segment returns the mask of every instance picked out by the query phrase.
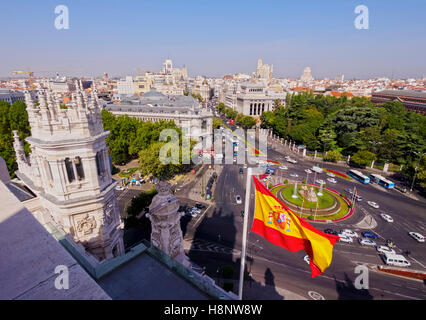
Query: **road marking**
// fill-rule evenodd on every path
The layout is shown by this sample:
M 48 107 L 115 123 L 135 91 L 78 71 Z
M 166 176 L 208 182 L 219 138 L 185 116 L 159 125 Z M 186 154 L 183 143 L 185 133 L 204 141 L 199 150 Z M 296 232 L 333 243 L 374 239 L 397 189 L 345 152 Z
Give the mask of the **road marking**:
M 411 255 L 410 258 L 419 264 L 424 268 L 426 269 L 426 266 L 424 265 L 413 257 Z

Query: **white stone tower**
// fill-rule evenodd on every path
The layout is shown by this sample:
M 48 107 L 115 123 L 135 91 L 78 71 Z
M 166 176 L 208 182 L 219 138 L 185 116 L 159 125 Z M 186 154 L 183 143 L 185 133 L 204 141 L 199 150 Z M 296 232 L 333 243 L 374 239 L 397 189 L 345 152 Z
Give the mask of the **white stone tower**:
M 171 257 L 185 266 L 190 268 L 190 262 L 184 251 L 183 237 L 180 225 L 180 220 L 184 212 L 178 212 L 179 206 L 178 199 L 171 193 L 170 184 L 164 181 L 161 181 L 155 186 L 159 194 L 155 195 L 149 208 L 149 214 L 146 216 L 150 219 L 152 227 L 151 238 L 151 243 Z
M 68 234 L 72 235 L 75 241 L 82 244 L 88 252 L 101 261 L 124 253 L 123 232 L 115 191 L 116 182 L 112 179 L 107 146 L 105 140 L 110 132 L 104 130 L 98 101 L 94 91 L 90 96 L 77 85 L 77 90 L 72 96 L 72 101 L 68 108 L 61 108 L 61 97 L 47 92 L 39 92 L 39 105 L 35 104 L 28 92 L 24 93 L 32 136 L 26 139 L 32 151 L 29 157 L 25 156 L 22 144 L 16 132 L 14 132 L 14 145 L 19 169 L 17 175 L 39 198 L 43 207 L 55 222 Z

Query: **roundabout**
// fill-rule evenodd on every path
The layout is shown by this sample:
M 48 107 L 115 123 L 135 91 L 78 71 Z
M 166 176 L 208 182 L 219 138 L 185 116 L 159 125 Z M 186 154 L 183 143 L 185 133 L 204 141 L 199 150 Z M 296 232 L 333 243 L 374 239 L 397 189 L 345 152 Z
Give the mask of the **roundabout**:
M 328 222 L 342 220 L 350 216 L 353 210 L 350 201 L 335 191 L 318 185 L 297 183 L 277 185 L 269 190 L 281 201 L 300 217 L 306 219 L 317 222 Z

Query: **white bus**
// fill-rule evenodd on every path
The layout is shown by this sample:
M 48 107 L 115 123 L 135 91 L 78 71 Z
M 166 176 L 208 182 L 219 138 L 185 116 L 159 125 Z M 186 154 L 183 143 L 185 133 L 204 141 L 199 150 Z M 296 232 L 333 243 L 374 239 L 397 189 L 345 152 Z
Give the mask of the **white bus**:
M 377 174 L 371 174 L 370 177 L 372 178 L 371 180 L 386 188 L 387 189 L 391 189 L 395 187 L 395 185 L 392 181 L 388 180 L 382 176 Z

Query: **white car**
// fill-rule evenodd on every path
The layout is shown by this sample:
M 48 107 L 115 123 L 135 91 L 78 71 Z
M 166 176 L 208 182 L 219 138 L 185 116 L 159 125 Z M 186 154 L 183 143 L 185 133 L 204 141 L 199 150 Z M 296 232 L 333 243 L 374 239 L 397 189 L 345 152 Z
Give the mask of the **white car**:
M 125 187 L 121 186 L 116 186 L 115 190 L 120 191 L 126 190 L 125 189 Z
M 288 167 L 284 166 L 280 166 L 279 169 L 286 170 L 288 170 Z
M 358 240 L 360 244 L 364 246 L 364 245 L 367 246 L 372 246 L 376 247 L 377 246 L 376 242 L 373 241 L 369 239 L 365 238 L 361 238 Z
M 422 243 L 425 242 L 425 237 L 419 233 L 415 232 L 408 232 L 408 233 L 411 237 L 417 241 Z
M 328 172 L 326 174 L 330 177 L 334 177 L 336 176 L 332 173 Z
M 387 246 L 381 245 L 376 247 L 376 250 L 381 253 L 388 253 L 395 254 L 395 250 L 392 249 Z
M 241 196 L 239 195 L 237 195 L 236 198 L 236 203 L 238 204 L 242 204 Z
M 309 169 L 307 169 L 303 171 L 305 171 L 305 172 L 310 174 L 311 173 L 313 172 Z
M 349 243 L 353 243 L 353 239 L 350 237 L 346 235 L 342 234 L 338 234 L 339 238 L 340 237 L 339 241 L 342 242 Z
M 309 266 L 310 262 L 309 257 L 308 255 L 305 255 L 303 259 L 304 259 L 304 260 Z
M 344 229 L 340 231 L 340 234 L 351 237 L 359 237 L 359 235 L 355 232 L 349 229 Z
M 294 173 L 290 174 L 291 177 L 298 177 L 298 174 Z
M 317 179 L 316 182 L 321 185 L 322 183 L 324 186 L 325 182 L 325 181 L 321 179 Z
M 292 159 L 288 159 L 287 161 L 291 163 L 295 164 L 298 162 L 296 160 Z
M 201 209 L 194 207 L 190 210 L 193 212 L 198 213 L 196 214 L 201 214 L 202 210 L 201 212 Z
M 380 216 L 386 221 L 391 223 L 392 222 L 394 221 L 392 217 L 389 215 L 382 213 Z
M 337 180 L 333 178 L 327 178 L 327 182 L 328 181 L 335 184 L 337 183 Z
M 372 207 L 376 209 L 380 208 L 379 207 L 379 206 L 376 202 L 370 201 L 366 202 Z

